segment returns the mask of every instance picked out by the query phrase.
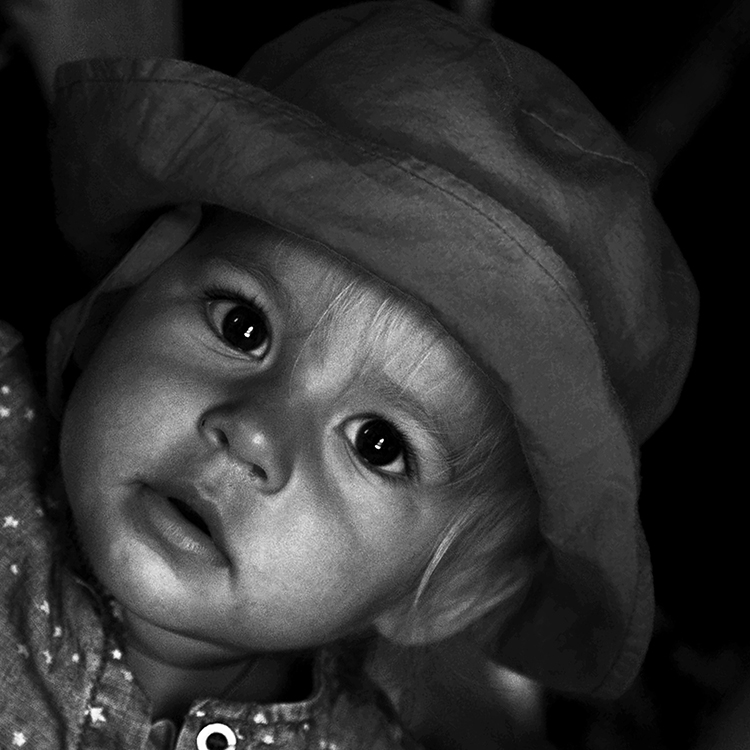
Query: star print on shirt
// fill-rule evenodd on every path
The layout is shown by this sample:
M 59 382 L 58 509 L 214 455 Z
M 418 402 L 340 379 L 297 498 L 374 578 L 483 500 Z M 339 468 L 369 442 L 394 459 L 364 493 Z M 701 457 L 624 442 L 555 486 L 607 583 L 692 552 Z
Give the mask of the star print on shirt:
M 27 741 L 27 739 L 24 733 L 20 731 L 13 731 L 13 747 L 21 747 L 25 745 Z
M 91 706 L 88 710 L 88 714 L 93 724 L 103 723 L 106 721 L 106 717 L 104 714 L 104 708 L 96 706 Z
M 269 731 L 265 731 L 259 735 L 259 739 L 263 744 L 270 745 L 275 743 L 275 737 L 273 733 Z
M 10 515 L 4 517 L 3 528 L 18 528 L 20 521 L 15 517 Z
M 2 406 L 1 408 L 0 406 L 0 418 L 7 418 L 11 415 L 11 410 L 7 407 Z

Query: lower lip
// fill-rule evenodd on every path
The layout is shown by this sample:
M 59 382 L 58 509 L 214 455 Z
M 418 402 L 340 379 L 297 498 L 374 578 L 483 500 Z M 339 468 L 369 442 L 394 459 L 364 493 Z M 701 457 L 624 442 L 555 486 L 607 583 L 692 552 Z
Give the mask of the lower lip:
M 136 505 L 135 521 L 151 538 L 155 537 L 162 545 L 199 560 L 204 563 L 222 568 L 229 563 L 213 542 L 211 538 L 184 517 L 167 498 L 144 485 L 139 493 L 139 501 Z

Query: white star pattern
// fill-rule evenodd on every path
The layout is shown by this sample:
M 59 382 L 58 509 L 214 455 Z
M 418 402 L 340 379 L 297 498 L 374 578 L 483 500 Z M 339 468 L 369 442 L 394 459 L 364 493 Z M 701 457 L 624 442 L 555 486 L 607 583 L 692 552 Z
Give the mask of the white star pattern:
M 20 522 L 16 517 L 8 515 L 4 517 L 3 528 L 18 528 Z
M 104 708 L 96 706 L 91 706 L 88 710 L 88 714 L 94 724 L 106 722 L 106 718 L 104 714 Z
M 11 411 L 8 407 L 0 406 L 0 418 L 7 418 L 11 415 Z
M 22 644 L 17 645 L 17 651 L 19 655 L 25 658 L 28 658 L 30 654 L 28 647 Z
M 71 657 L 71 662 L 76 664 L 80 662 L 80 654 L 76 652 Z
M 27 408 L 24 414 L 24 418 L 28 421 L 32 421 L 35 417 L 35 413 L 34 409 L 29 407 L 30 408 Z
M 42 653 L 45 662 L 48 666 L 52 664 L 53 659 L 52 658 L 51 652 L 49 650 L 45 649 Z
M 7 385 L 3 385 L 0 389 L 0 393 L 5 396 L 9 395 L 11 391 L 10 387 Z
M 51 614 L 50 613 L 50 606 L 48 601 L 47 600 L 43 600 L 43 601 L 39 606 L 40 611 L 47 615 Z
M 20 731 L 13 731 L 13 746 L 17 747 L 21 747 L 25 745 L 27 741 L 27 739 L 24 733 Z
M 117 648 L 116 648 L 111 651 L 111 655 L 114 660 L 121 660 L 123 655 L 121 650 Z
M 63 635 L 62 627 L 60 626 L 55 626 L 53 632 L 53 638 L 61 638 Z
M 9 568 L 11 573 L 14 575 L 18 575 L 19 573 L 19 567 L 17 564 L 13 563 L 14 564 L 11 564 Z

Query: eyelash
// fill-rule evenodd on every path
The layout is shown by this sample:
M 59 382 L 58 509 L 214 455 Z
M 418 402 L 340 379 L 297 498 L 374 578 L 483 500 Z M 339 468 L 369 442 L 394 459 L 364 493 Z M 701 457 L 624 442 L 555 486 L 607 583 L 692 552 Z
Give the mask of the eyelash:
M 245 293 L 237 289 L 231 289 L 228 287 L 216 287 L 210 287 L 204 291 L 203 298 L 205 302 L 216 301 L 222 301 L 233 302 L 254 307 L 267 318 L 267 314 L 264 308 L 255 297 L 249 296 Z

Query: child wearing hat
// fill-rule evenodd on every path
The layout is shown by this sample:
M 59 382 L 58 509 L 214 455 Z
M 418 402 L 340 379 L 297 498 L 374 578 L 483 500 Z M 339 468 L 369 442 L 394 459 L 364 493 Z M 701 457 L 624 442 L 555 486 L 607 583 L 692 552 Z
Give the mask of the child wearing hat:
M 555 689 L 612 698 L 626 689 L 639 669 L 650 635 L 653 604 L 649 556 L 638 519 L 638 446 L 670 414 L 692 356 L 697 298 L 687 267 L 651 202 L 644 166 L 569 80 L 538 55 L 424 0 L 353 5 L 312 19 L 259 50 L 236 78 L 172 59 L 95 59 L 64 65 L 58 72 L 51 141 L 59 223 L 89 276 L 93 290 L 54 321 L 48 351 L 49 428 L 22 364 L 18 336 L 3 328 L 0 379 L 2 486 L 0 656 L 6 697 L 0 707 L 0 745 L 54 748 L 412 748 L 403 724 L 408 688 L 385 697 L 371 665 L 383 642 L 409 651 L 458 636 L 470 638 L 499 663 Z

